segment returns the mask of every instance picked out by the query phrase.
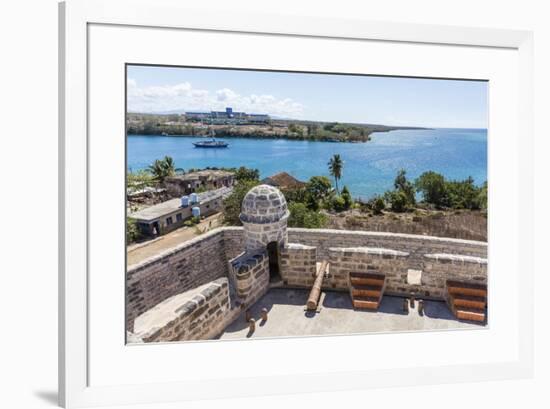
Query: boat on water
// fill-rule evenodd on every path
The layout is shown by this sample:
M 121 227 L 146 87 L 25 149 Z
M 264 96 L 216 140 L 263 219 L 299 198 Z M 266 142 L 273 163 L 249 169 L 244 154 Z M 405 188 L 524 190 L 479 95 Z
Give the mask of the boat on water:
M 223 141 L 219 141 L 212 138 L 211 140 L 198 142 L 193 142 L 193 145 L 198 148 L 227 148 L 229 144 L 227 142 Z
M 210 140 L 198 142 L 193 142 L 193 145 L 198 148 L 227 148 L 229 144 L 224 141 L 220 140 L 219 141 L 215 139 L 215 133 L 211 126 L 209 129 L 209 134 Z M 212 127 L 212 122 L 211 125 Z

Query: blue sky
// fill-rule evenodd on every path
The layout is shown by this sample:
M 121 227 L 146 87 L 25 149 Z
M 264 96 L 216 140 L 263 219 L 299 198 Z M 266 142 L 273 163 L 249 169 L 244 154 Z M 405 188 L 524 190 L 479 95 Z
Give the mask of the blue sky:
M 412 126 L 463 128 L 487 128 L 488 83 L 480 81 L 442 80 L 386 77 L 270 72 L 252 71 L 141 66 L 128 66 L 128 111 L 133 112 L 198 111 L 223 110 L 227 105 L 238 111 L 253 113 L 265 113 L 280 117 L 299 119 Z

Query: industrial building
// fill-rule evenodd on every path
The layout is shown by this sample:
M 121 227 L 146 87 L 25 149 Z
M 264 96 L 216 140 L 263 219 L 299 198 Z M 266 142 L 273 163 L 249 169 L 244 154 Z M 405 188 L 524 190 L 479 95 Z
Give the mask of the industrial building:
M 225 111 L 197 112 L 185 112 L 186 119 L 202 121 L 206 120 L 214 124 L 243 124 L 252 123 L 256 124 L 269 123 L 270 119 L 270 116 L 266 114 L 250 114 L 242 112 L 233 111 L 232 107 L 226 107 Z

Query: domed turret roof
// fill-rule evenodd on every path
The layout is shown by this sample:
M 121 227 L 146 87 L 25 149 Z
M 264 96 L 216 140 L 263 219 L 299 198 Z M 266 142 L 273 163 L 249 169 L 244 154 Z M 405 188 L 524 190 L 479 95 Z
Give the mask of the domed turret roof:
M 277 222 L 289 216 L 286 200 L 280 190 L 270 185 L 260 185 L 251 189 L 245 196 L 243 200 L 240 216 L 240 221 L 247 223 L 257 223 L 261 224 Z

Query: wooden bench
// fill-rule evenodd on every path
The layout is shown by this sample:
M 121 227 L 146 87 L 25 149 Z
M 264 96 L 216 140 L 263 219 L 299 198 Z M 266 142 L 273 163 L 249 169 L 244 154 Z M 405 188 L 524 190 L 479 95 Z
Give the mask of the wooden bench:
M 352 286 L 370 286 L 368 285 L 377 286 L 383 286 L 385 281 L 385 275 L 376 273 L 370 273 L 350 272 L 350 279 Z
M 447 280 L 447 301 L 451 310 L 457 319 L 484 323 L 486 320 L 487 294 L 487 285 L 481 284 Z
M 359 309 L 378 310 L 383 294 L 385 283 L 385 275 L 378 273 L 354 272 L 350 272 L 350 291 L 353 307 Z

